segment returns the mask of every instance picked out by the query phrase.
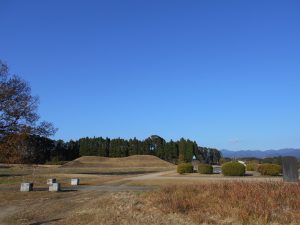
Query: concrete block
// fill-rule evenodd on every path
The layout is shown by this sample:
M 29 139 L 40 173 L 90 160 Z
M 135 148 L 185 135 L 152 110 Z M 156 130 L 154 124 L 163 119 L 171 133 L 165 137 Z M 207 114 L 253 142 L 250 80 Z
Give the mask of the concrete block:
M 53 183 L 49 185 L 49 191 L 52 192 L 59 192 L 61 190 L 60 187 L 60 183 Z
M 20 191 L 23 192 L 28 192 L 33 191 L 33 183 L 21 183 Z
M 282 160 L 283 176 L 283 180 L 287 182 L 299 182 L 299 178 L 298 165 L 297 159 L 295 157 L 291 157 L 287 156 L 288 157 L 283 157 Z
M 72 178 L 71 181 L 71 185 L 74 186 L 79 185 L 80 181 L 78 178 Z
M 51 179 L 47 179 L 47 184 L 50 185 L 54 183 L 56 183 L 56 179 L 54 178 L 49 178 Z

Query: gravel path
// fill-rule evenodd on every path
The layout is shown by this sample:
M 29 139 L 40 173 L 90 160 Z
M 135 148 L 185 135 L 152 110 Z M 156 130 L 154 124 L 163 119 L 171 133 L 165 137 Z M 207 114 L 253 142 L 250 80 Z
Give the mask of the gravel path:
M 140 186 L 134 186 L 122 184 L 123 185 L 110 185 L 92 186 L 88 186 L 82 185 L 71 187 L 66 188 L 62 188 L 63 191 L 96 191 L 111 192 L 115 192 L 134 191 L 149 191 L 154 189 L 152 187 Z
M 177 174 L 175 170 L 173 171 L 166 171 L 162 172 L 154 173 L 138 176 L 123 179 L 125 180 L 132 181 L 137 181 L 158 180 L 176 180 L 181 181 L 179 180 L 205 181 L 267 181 L 265 182 L 272 181 L 281 181 L 283 177 L 266 177 L 254 176 L 234 177 L 225 177 L 222 175 L 217 175 L 219 174 L 213 175 L 200 175 L 196 174 L 195 176 L 187 175 L 181 175 Z

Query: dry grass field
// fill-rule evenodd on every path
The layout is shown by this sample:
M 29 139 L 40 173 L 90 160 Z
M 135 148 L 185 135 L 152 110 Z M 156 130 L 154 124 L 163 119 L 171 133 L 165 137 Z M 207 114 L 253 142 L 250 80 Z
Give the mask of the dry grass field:
M 300 224 L 300 184 L 286 184 L 282 182 L 244 182 L 236 181 L 234 182 L 228 182 L 208 183 L 193 185 L 176 185 L 166 186 L 156 192 L 149 194 L 149 198 L 153 206 L 157 207 L 167 214 L 172 213 L 178 213 L 191 219 L 197 224 L 261 224 Z
M 94 224 L 112 225 L 119 224 L 171 225 L 175 224 L 190 225 L 196 224 L 251 225 L 273 225 L 286 224 L 293 225 L 300 224 L 300 184 L 284 184 L 279 177 L 275 178 L 259 177 L 258 175 L 239 178 L 225 178 L 221 175 L 202 175 L 198 174 L 184 175 L 178 175 L 174 172 L 176 167 L 153 156 L 126 157 L 122 162 L 118 163 L 117 159 L 106 159 L 95 157 L 89 158 L 85 157 L 69 163 L 64 166 L 36 167 L 32 176 L 33 166 L 15 166 L 8 168 L 0 168 L 0 225 L 16 225 L 50 224 L 54 225 L 67 224 L 77 225 Z M 47 192 L 46 178 L 55 177 L 61 182 L 63 191 L 55 193 Z M 23 181 L 29 181 L 34 180 L 35 191 L 27 193 L 18 192 L 19 184 Z M 73 176 L 81 179 L 81 185 L 77 187 L 70 187 L 70 180 Z
M 62 166 L 67 168 L 74 167 L 78 168 L 82 167 L 111 168 L 147 168 L 151 167 L 158 168 L 174 167 L 174 165 L 170 163 L 160 159 L 155 156 L 149 155 L 133 155 L 133 156 L 118 158 L 96 157 L 98 156 L 87 156 L 81 157 L 75 160 L 64 165 Z

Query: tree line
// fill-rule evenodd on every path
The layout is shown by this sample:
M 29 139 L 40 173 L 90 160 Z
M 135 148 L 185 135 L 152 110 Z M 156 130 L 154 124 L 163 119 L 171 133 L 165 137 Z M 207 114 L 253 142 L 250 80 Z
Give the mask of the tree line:
M 29 84 L 18 76 L 10 73 L 7 65 L 0 60 L 0 161 L 8 163 L 44 163 L 50 161 L 55 162 L 72 160 L 80 156 L 126 157 L 132 155 L 139 155 L 150 154 L 171 162 L 190 162 L 194 156 L 201 161 L 212 164 L 220 162 L 221 154 L 217 149 L 209 148 L 199 147 L 196 142 L 183 138 L 178 141 L 166 141 L 157 135 L 153 135 L 145 140 L 139 140 L 135 138 L 127 140 L 120 138 L 113 139 L 100 137 L 88 138 L 82 138 L 78 140 L 65 142 L 61 140 L 53 140 L 48 137 L 54 135 L 57 130 L 52 123 L 44 121 L 40 121 L 40 117 L 37 112 L 39 101 L 37 96 L 32 96 Z
M 126 157 L 132 155 L 154 155 L 164 160 L 175 163 L 178 162 L 191 162 L 194 155 L 197 159 L 203 162 L 213 164 L 218 164 L 221 158 L 221 154 L 218 150 L 213 148 L 199 147 L 196 142 L 191 140 L 182 138 L 178 141 L 171 140 L 167 142 L 162 138 L 157 135 L 153 135 L 145 140 L 139 140 L 135 138 L 127 140 L 120 138 L 113 139 L 98 137 L 91 138 L 87 137 L 79 140 L 79 152 L 80 156 L 92 156 L 115 157 Z
M 212 164 L 218 164 L 222 156 L 219 150 L 213 148 L 199 147 L 196 142 L 191 140 L 182 138 L 178 141 L 166 141 L 162 138 L 156 135 L 154 135 L 144 140 L 139 140 L 135 138 L 127 140 L 120 138 L 111 139 L 109 138 L 96 137 L 90 138 L 88 137 L 77 140 L 71 140 L 67 142 L 60 140 L 52 140 L 52 139 L 35 135 L 27 138 L 23 144 L 22 154 L 17 161 L 10 160 L 9 163 L 16 163 L 20 162 L 25 163 L 56 163 L 73 160 L 81 156 L 123 157 L 134 155 L 153 155 L 165 160 L 173 163 L 184 162 L 190 162 L 195 157 L 202 162 Z M 0 162 L 6 162 L 6 159 L 0 157 Z

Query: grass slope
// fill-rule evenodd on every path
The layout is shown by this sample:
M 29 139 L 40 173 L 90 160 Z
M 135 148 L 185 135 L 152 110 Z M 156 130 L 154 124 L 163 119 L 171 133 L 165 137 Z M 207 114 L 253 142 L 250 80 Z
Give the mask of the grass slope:
M 149 155 L 133 155 L 133 156 L 118 158 L 99 157 L 97 156 L 85 156 L 81 157 L 62 166 L 63 167 L 91 167 L 112 168 L 132 168 L 137 167 L 135 168 L 142 167 L 173 167 L 174 165 L 155 156 Z

